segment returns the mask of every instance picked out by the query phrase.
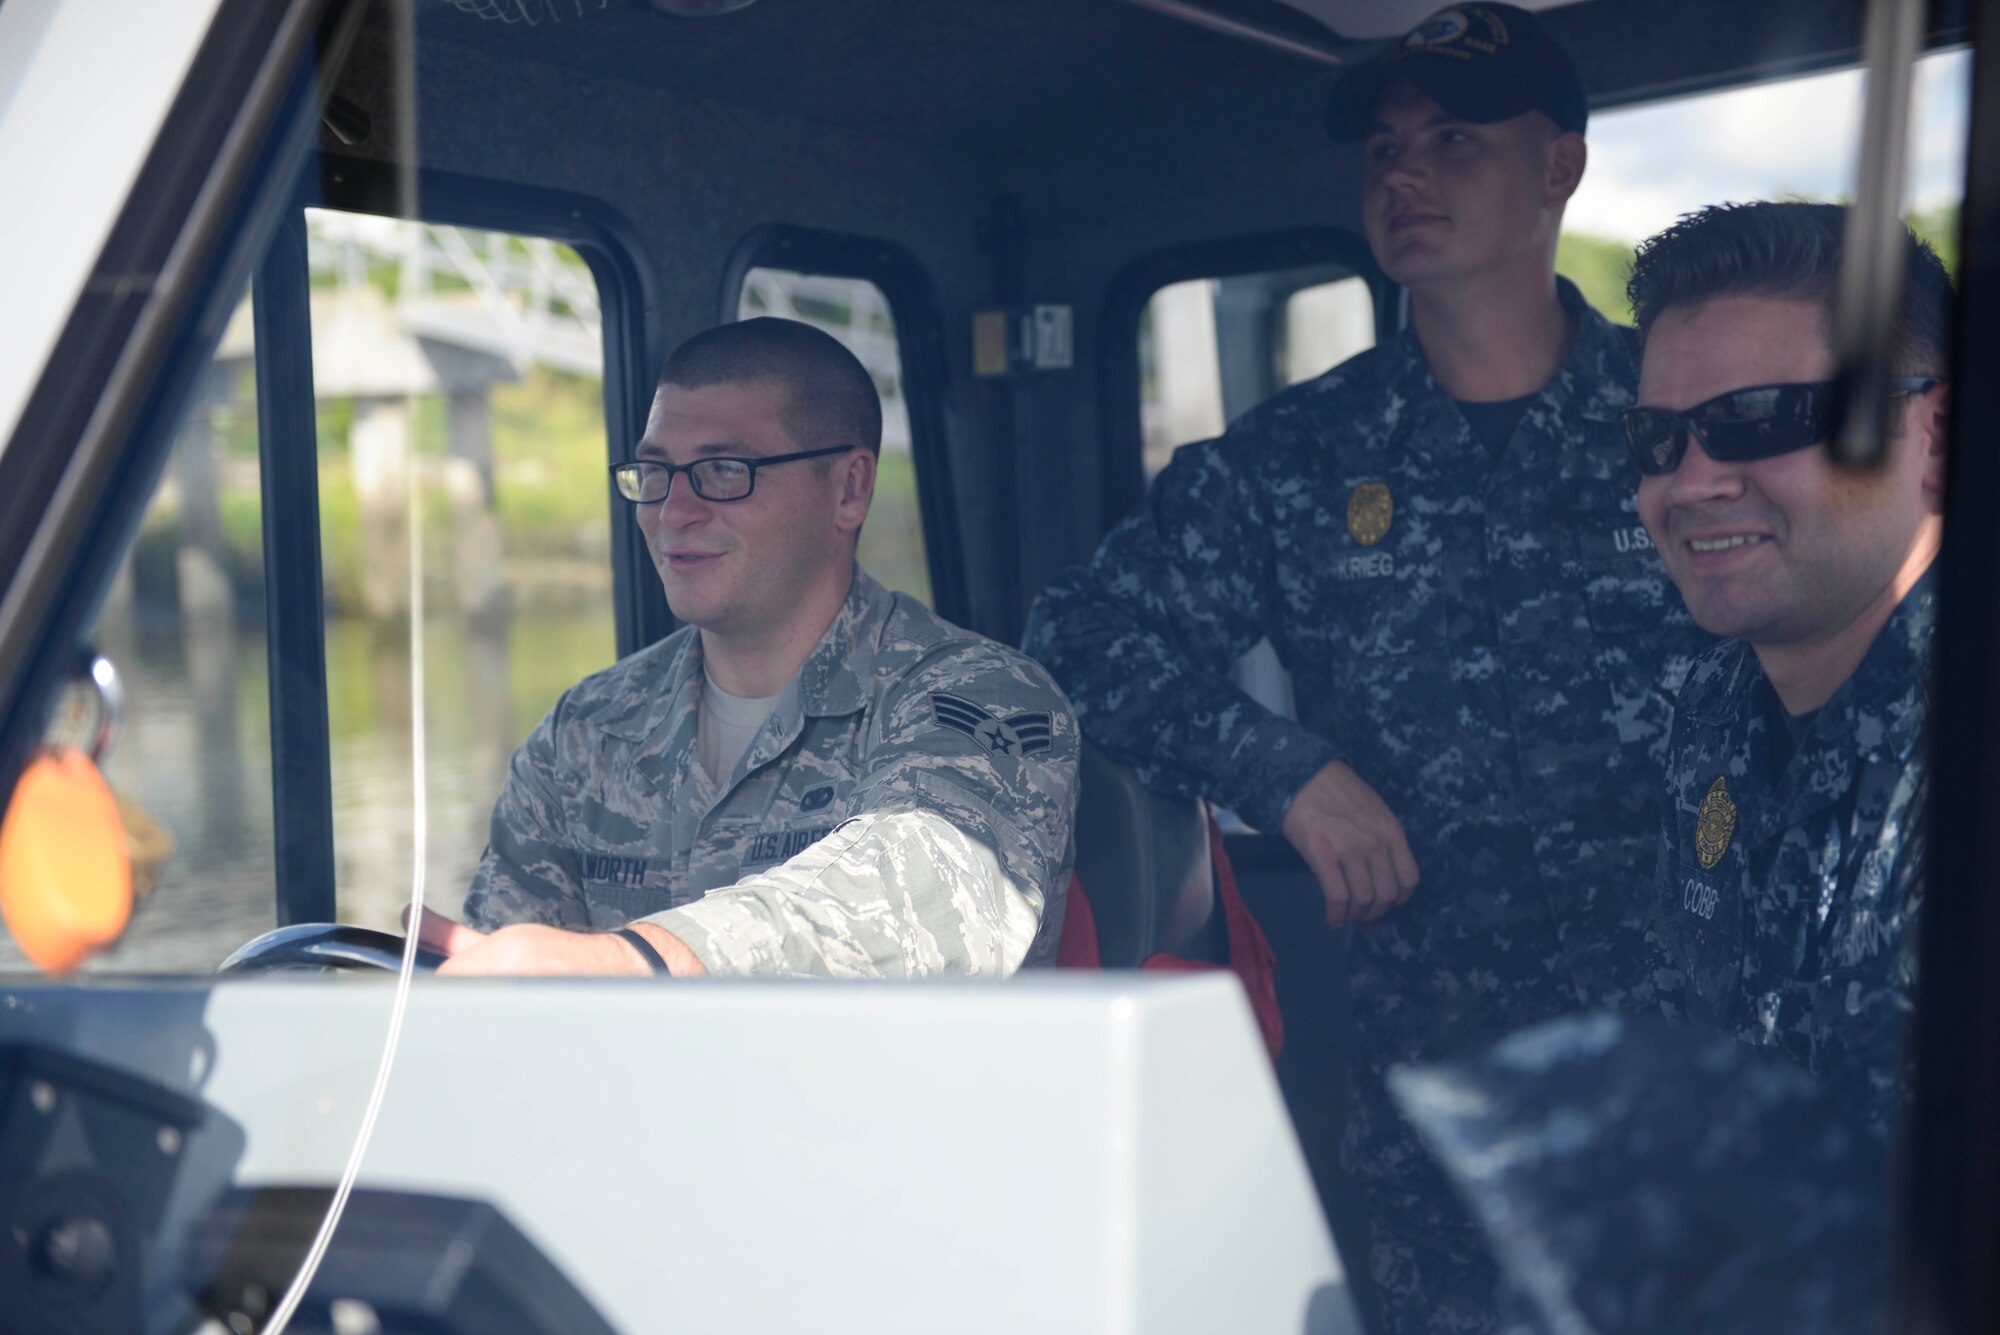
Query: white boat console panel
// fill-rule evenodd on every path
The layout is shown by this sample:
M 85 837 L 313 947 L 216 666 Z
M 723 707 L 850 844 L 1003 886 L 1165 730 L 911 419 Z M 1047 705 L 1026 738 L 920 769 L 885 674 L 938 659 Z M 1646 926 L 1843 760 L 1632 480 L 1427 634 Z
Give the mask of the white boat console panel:
M 1144 1335 L 1358 1331 L 1336 1256 L 1247 1006 L 1232 978 L 1107 975 L 919 985 L 418 980 L 360 1186 L 481 1201 L 496 1207 L 619 1332 L 1081 1332 Z M 339 1179 L 375 1075 L 393 992 L 382 982 L 281 976 L 212 985 L 0 988 L 0 1046 L 80 1057 L 207 1105 L 205 1120 L 157 1139 L 179 1169 L 143 1265 L 150 1314 L 190 1267 L 186 1244 L 226 1188 L 330 1187 Z

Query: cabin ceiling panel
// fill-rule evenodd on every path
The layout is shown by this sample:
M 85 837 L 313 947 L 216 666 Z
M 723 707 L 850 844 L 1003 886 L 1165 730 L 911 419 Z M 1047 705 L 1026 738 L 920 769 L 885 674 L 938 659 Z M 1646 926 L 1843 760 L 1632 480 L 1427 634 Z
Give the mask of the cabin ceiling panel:
M 1179 20 L 1135 0 L 763 0 L 740 12 L 706 20 L 666 19 L 637 0 L 550 0 L 552 18 L 533 25 L 486 20 L 448 0 L 427 0 L 418 7 L 426 38 L 715 99 L 1004 158 L 1057 149 L 1082 134 L 1110 135 L 1219 117 L 1256 130 L 1271 89 L 1301 85 L 1320 97 L 1333 76 L 1331 67 Z M 1577 57 L 1598 102 L 1611 104 L 1853 60 L 1857 47 L 1858 0 L 1675 0 L 1530 0 Z M 1177 0 L 1365 54 L 1374 40 L 1432 9 L 1436 0 Z M 1933 44 L 1963 37 L 1962 3 L 1947 0 L 1932 31 Z
M 1292 7 L 1326 26 L 1331 32 L 1348 39 L 1374 40 L 1403 34 L 1442 6 L 1439 0 L 1272 0 Z M 1541 11 L 1584 2 L 1580 0 L 1508 0 L 1522 8 Z
M 959 0 L 766 0 L 734 15 L 699 21 L 663 19 L 630 0 L 538 27 L 485 21 L 438 0 L 420 9 L 425 38 L 761 108 L 820 121 L 840 122 L 998 157 L 1063 139 L 1109 119 L 1141 123 L 1197 101 L 1205 105 L 1255 99 L 1274 80 L 1329 77 L 1293 57 L 1255 47 L 1113 0 L 1008 0 L 998 4 Z

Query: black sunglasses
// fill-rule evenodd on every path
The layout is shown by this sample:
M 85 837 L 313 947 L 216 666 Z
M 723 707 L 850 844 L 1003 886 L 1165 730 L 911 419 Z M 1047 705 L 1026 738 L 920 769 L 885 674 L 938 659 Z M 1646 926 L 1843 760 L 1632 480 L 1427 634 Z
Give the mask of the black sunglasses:
M 675 474 L 688 473 L 696 495 L 709 502 L 731 502 L 747 498 L 754 490 L 756 473 L 759 468 L 848 452 L 857 446 L 850 444 L 761 458 L 710 457 L 679 465 L 660 460 L 642 459 L 612 465 L 610 471 L 620 495 L 630 502 L 648 504 L 663 502 L 669 495 Z
M 1837 386 L 1832 382 L 1754 386 L 1732 391 L 1683 411 L 1642 406 L 1625 409 L 1622 420 L 1633 463 L 1643 475 L 1672 473 L 1682 462 L 1690 433 L 1699 439 L 1707 455 L 1719 462 L 1745 462 L 1795 451 L 1825 440 L 1830 433 Z M 1895 394 L 1924 393 L 1940 382 L 1936 377 L 1908 376 L 1891 378 L 1889 388 Z

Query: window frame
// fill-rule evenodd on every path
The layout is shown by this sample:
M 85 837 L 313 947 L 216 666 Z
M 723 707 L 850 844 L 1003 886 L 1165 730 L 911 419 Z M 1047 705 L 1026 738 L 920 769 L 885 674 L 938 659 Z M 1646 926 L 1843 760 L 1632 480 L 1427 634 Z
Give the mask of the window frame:
M 1107 531 L 1138 506 L 1146 490 L 1140 408 L 1142 385 L 1138 348 L 1138 326 L 1148 303 L 1161 288 L 1188 280 L 1232 277 L 1334 264 L 1367 281 L 1373 297 L 1378 338 L 1396 329 L 1401 290 L 1383 275 L 1363 237 L 1340 227 L 1312 227 L 1202 241 L 1153 251 L 1129 263 L 1110 280 L 1102 300 L 1098 353 L 1099 370 L 1101 531 Z
M 223 0 L 176 99 L 0 459 L 0 569 L 10 572 L 0 593 L 0 796 L 7 796 L 41 738 L 42 719 L 74 662 L 71 648 L 81 641 L 164 467 L 194 389 L 259 258 L 267 251 L 308 160 L 319 107 L 330 90 L 315 83 L 318 65 L 338 63 L 358 32 L 361 9 L 312 0 L 284 4 Z
M 963 557 L 956 539 L 955 500 L 944 404 L 948 375 L 946 331 L 931 277 L 910 249 L 885 239 L 772 222 L 752 229 L 741 237 L 729 256 L 719 287 L 718 321 L 737 323 L 743 286 L 752 268 L 777 268 L 819 276 L 869 281 L 883 292 L 895 321 L 904 395 L 911 423 L 911 451 L 934 612 L 954 624 L 965 625 L 970 606 Z
M 654 285 L 635 231 L 619 213 L 595 197 L 419 167 L 416 173 L 417 223 L 536 236 L 568 245 L 585 260 L 597 285 L 604 351 L 604 406 L 608 465 L 623 460 L 644 431 L 657 366 L 648 345 L 645 312 L 656 304 Z M 611 531 L 618 656 L 623 659 L 677 629 L 636 526 L 623 522 L 625 507 L 606 475 L 605 495 Z M 409 219 L 412 214 L 399 205 L 398 166 L 386 163 L 325 154 L 321 190 L 302 206 Z
M 336 885 L 329 710 L 324 642 L 324 592 L 320 542 L 316 406 L 312 361 L 308 259 L 303 204 L 293 204 L 252 275 L 253 366 L 257 403 L 272 785 L 273 887 L 277 926 L 334 921 Z M 274 449 L 280 440 L 310 441 L 312 449 Z
M 619 441 L 636 441 L 643 428 L 650 390 L 644 322 L 651 295 L 630 229 L 614 211 L 591 197 L 418 168 L 413 207 L 402 199 L 406 174 L 395 164 L 322 154 L 318 182 L 301 190 L 258 274 L 257 304 L 259 413 L 264 440 L 306 439 L 315 447 L 310 457 L 264 455 L 267 628 L 270 675 L 277 924 L 336 921 L 332 767 L 325 653 L 324 580 L 318 529 L 317 446 L 304 210 L 313 207 L 548 238 L 569 246 L 586 260 L 598 289 L 605 370 L 603 388 L 607 465 L 623 456 Z M 611 543 L 617 655 L 622 658 L 672 631 L 673 622 L 644 546 L 622 513 L 607 474 L 604 493 Z M 280 523 L 281 515 L 311 514 L 312 523 Z M 267 317 L 280 340 L 266 344 Z
M 1990 59 L 2000 33 L 2000 0 L 1975 0 L 1975 31 L 1966 187 L 1960 212 L 1959 287 L 1954 315 L 1946 522 L 1937 562 L 1939 615 L 1932 694 L 1929 862 L 1919 941 L 1917 1002 L 1909 1030 L 1916 1089 L 1903 1129 L 1896 1198 L 1894 1322 L 1899 1330 L 1989 1330 L 2000 1318 L 2000 1141 L 1991 1131 L 2000 1121 L 2000 975 L 1991 966 L 2000 953 L 2000 899 L 1991 892 L 2000 854 L 2000 772 L 1990 760 L 2000 746 L 2000 614 L 2000 531 L 1989 521 L 1993 499 L 2000 494 L 2000 459 L 1983 440 L 2000 416 L 2000 384 L 1985 372 L 2000 344 L 2000 62 Z
M 1284 344 L 1287 315 L 1290 303 L 1301 293 L 1322 285 L 1324 281 L 1343 282 L 1362 275 L 1349 274 L 1341 279 L 1303 282 L 1274 286 L 1270 290 L 1271 304 L 1266 316 L 1267 324 L 1265 336 L 1269 345 L 1275 350 Z M 1380 292 L 1371 285 L 1370 296 L 1377 344 L 1391 328 L 1384 311 Z M 1283 383 L 1284 368 L 1275 364 L 1271 369 L 1276 388 L 1273 392 L 1281 392 L 1290 386 Z M 1402 310 L 1402 290 L 1398 289 L 1393 315 L 1400 321 Z

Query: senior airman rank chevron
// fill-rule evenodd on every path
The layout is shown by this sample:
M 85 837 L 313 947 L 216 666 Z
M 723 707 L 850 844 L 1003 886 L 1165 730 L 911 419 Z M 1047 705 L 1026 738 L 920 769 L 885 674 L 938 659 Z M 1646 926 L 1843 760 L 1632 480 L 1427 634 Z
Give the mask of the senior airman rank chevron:
M 974 702 L 943 692 L 933 692 L 930 696 L 935 721 L 940 725 L 971 737 L 989 753 L 1028 756 L 1052 747 L 1051 715 L 1046 712 L 1024 712 L 1002 719 Z

